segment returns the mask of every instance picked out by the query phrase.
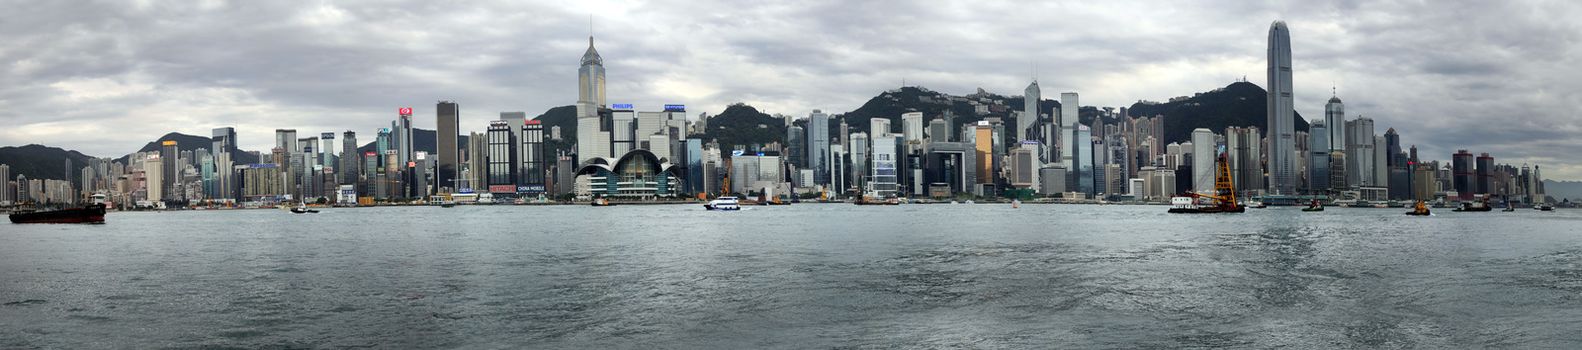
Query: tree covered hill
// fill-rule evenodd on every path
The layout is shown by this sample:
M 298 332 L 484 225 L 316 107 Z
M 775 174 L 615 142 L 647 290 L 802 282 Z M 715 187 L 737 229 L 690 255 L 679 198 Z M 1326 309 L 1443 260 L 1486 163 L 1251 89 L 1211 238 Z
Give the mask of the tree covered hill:
M 1128 114 L 1135 117 L 1164 115 L 1165 142 L 1185 142 L 1189 140 L 1191 131 L 1197 128 L 1206 128 L 1222 134 L 1227 127 L 1236 126 L 1244 127 L 1253 126 L 1258 127 L 1265 137 L 1268 133 L 1267 122 L 1267 92 L 1263 88 L 1248 82 L 1235 82 L 1223 88 L 1196 94 L 1187 98 L 1164 103 L 1140 101 L 1129 107 Z M 1309 125 L 1298 112 L 1294 125 L 1296 131 L 1306 131 Z

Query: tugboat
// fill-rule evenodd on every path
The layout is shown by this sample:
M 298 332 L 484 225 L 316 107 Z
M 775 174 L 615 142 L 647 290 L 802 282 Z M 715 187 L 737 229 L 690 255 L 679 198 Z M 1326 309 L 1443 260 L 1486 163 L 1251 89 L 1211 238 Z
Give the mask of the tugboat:
M 1302 209 L 1302 211 L 1307 212 L 1320 212 L 1324 211 L 1324 207 L 1317 199 L 1313 199 L 1308 207 Z
M 298 214 L 313 213 L 318 213 L 319 211 L 314 209 L 310 209 L 303 204 L 299 204 L 299 205 L 290 209 L 290 212 Z
M 591 205 L 595 207 L 605 207 L 611 206 L 615 205 L 611 203 L 607 198 L 600 196 L 601 197 L 596 197 L 591 201 Z
M 76 223 L 101 224 L 105 223 L 106 205 L 102 203 L 94 203 L 82 207 L 45 211 L 12 212 L 9 216 L 11 222 L 17 224 L 42 223 Z
M 704 205 L 707 210 L 722 211 L 734 211 L 741 210 L 737 197 L 727 196 L 723 196 L 710 201 Z
M 1229 169 L 1227 156 L 1224 146 L 1220 146 L 1217 153 L 1217 168 L 1214 194 L 1188 193 L 1186 197 L 1172 197 L 1173 207 L 1166 212 L 1170 213 L 1245 213 L 1245 207 L 1238 204 L 1235 189 Z M 1207 198 L 1213 201 L 1213 205 L 1203 206 L 1198 204 L 1198 200 Z
M 1405 215 L 1416 216 L 1427 216 L 1432 215 L 1428 207 L 1424 201 L 1419 200 L 1416 203 L 1413 211 L 1406 212 Z

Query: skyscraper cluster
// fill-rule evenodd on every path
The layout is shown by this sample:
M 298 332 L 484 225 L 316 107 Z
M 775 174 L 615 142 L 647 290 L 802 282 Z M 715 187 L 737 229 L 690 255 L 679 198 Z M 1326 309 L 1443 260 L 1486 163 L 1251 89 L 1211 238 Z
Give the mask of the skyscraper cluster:
M 1046 196 L 1164 201 L 1187 192 L 1212 192 L 1221 154 L 1241 197 L 1291 200 L 1306 197 L 1369 201 L 1445 198 L 1462 201 L 1496 196 L 1532 201 L 1544 201 L 1538 166 L 1497 164 L 1489 153 L 1456 152 L 1447 164 L 1419 159 L 1414 145 L 1403 148 L 1402 135 L 1392 127 L 1379 134 L 1374 119 L 1359 115 L 1349 119 L 1345 105 L 1335 91 L 1305 131 L 1297 130 L 1290 30 L 1283 21 L 1274 21 L 1268 29 L 1265 124 L 1193 129 L 1187 137 L 1166 134 L 1165 116 L 1134 113 L 1126 108 L 1081 107 L 1078 92 L 1061 92 L 1057 101 L 1045 101 L 1037 77 L 1024 88 L 1020 102 L 987 93 L 922 98 L 954 107 L 932 112 L 909 110 L 893 115 L 833 115 L 814 108 L 805 118 L 782 116 L 786 142 L 723 146 L 700 136 L 709 132 L 709 114 L 688 120 L 685 105 L 671 104 L 655 110 L 639 110 L 631 104 L 608 103 L 606 69 L 591 37 L 579 64 L 574 133 L 528 117 L 525 112 L 505 112 L 464 137 L 460 104 L 449 100 L 436 102 L 433 136 L 414 129 L 414 108 L 399 108 L 389 127 L 377 129 L 368 148 L 360 145 L 355 131 L 298 134 L 296 129 L 276 129 L 274 146 L 265 153 L 240 151 L 234 127 L 213 128 L 207 148 L 184 149 L 174 140 L 165 140 L 150 151 L 135 153 L 125 160 L 92 159 L 80 169 L 67 161 L 67 180 L 27 179 L 0 163 L 0 177 L 7 180 L 0 204 L 49 201 L 72 202 L 96 193 L 108 194 L 113 201 L 142 207 L 175 204 L 260 205 L 292 201 L 362 204 L 464 197 L 525 200 L 567 196 L 654 199 L 706 194 L 742 193 L 774 197 L 799 194 L 873 197 Z

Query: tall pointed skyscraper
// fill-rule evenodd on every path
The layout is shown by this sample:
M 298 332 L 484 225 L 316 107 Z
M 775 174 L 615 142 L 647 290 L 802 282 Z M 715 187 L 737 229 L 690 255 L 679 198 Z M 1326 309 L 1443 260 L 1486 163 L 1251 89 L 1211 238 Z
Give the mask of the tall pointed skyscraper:
M 1016 125 L 1017 142 L 1030 140 L 1029 129 L 1037 122 L 1039 113 L 1039 103 L 1041 99 L 1041 92 L 1036 79 L 1025 89 L 1024 100 L 1024 107 L 1023 114 L 1017 118 Z
M 596 157 L 611 157 L 611 151 L 609 123 L 602 122 L 599 110 L 606 106 L 605 93 L 605 72 L 602 62 L 602 58 L 594 47 L 591 35 L 588 48 L 582 57 L 578 75 L 579 85 L 579 98 L 576 104 L 577 114 L 577 149 L 580 161 L 586 162 Z
M 593 37 L 589 36 L 589 45 L 581 59 L 581 65 L 579 69 L 579 103 L 586 102 L 601 107 L 606 105 L 605 82 L 605 70 L 602 64 L 602 58 L 594 47 Z
M 1295 194 L 1296 176 L 1295 172 L 1294 121 L 1291 52 L 1288 28 L 1283 21 L 1274 21 L 1269 30 L 1268 48 L 1267 87 L 1267 121 L 1269 144 L 1268 162 L 1269 190 L 1274 194 Z

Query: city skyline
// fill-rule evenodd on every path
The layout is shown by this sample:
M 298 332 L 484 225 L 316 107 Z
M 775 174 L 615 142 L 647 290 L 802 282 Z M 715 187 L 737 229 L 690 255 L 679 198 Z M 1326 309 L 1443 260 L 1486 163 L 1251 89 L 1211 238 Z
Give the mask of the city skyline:
M 656 106 L 669 103 L 687 104 L 692 117 L 740 100 L 768 112 L 802 116 L 817 108 L 834 114 L 854 109 L 875 94 L 906 82 L 940 91 L 966 93 L 977 87 L 1013 96 L 1027 85 L 1034 64 L 1045 96 L 1068 91 L 1080 92 L 1086 105 L 1119 106 L 1206 91 L 1243 77 L 1262 86 L 1268 24 L 1277 19 L 1290 24 L 1296 110 L 1308 119 L 1321 118 L 1332 86 L 1347 103 L 1348 117 L 1364 116 L 1400 130 L 1406 144 L 1419 146 L 1429 159 L 1447 159 L 1457 148 L 1496 154 L 1503 162 L 1544 164 L 1547 178 L 1582 179 L 1582 170 L 1563 142 L 1582 133 L 1568 103 L 1580 99 L 1568 77 L 1578 75 L 1564 39 L 1576 37 L 1569 24 L 1543 21 L 1522 5 L 1484 4 L 1466 28 L 1449 23 L 1453 6 L 1371 4 L 1365 9 L 1342 3 L 1277 5 L 1247 4 L 1177 8 L 1175 4 L 1113 8 L 1060 4 L 1008 17 L 955 14 L 966 4 L 873 6 L 805 3 L 761 8 L 751 12 L 701 10 L 708 4 L 652 4 L 620 9 L 599 4 L 557 8 L 535 5 L 505 9 L 483 4 L 429 20 L 441 11 L 401 5 L 332 7 L 261 4 L 203 6 L 116 4 L 66 20 L 50 6 L 80 11 L 74 3 L 21 5 L 37 15 L 0 28 L 16 41 L 0 46 L 9 65 L 0 75 L 17 84 L 0 91 L 0 98 L 13 106 L 0 113 L 14 127 L 0 132 L 0 145 L 42 144 L 116 157 L 170 131 L 206 136 L 210 128 L 235 126 L 243 149 L 266 151 L 274 128 L 293 128 L 306 133 L 348 130 L 370 134 L 393 118 L 395 107 L 415 107 L 417 116 L 431 115 L 434 100 L 454 100 L 466 107 L 460 117 L 460 132 L 480 131 L 502 111 L 523 111 L 531 115 L 576 102 L 574 72 L 591 28 L 609 68 L 609 102 Z M 1123 13 L 1169 15 L 1191 13 L 1174 28 L 1127 20 Z M 260 15 L 282 19 L 271 26 L 232 20 L 233 16 Z M 467 29 L 423 30 L 401 26 L 414 20 Z M 199 17 L 192 24 L 141 20 L 163 15 Z M 33 21 L 74 21 L 77 30 L 63 31 Z M 1542 15 L 1580 11 L 1575 5 L 1548 5 Z M 479 31 L 469 23 L 523 23 Z M 980 14 L 1008 4 L 973 4 Z M 1529 66 L 1504 63 L 1516 56 L 1533 59 Z M 417 128 L 434 129 L 430 118 L 415 118 Z M 260 39 L 245 45 L 222 45 L 239 38 Z

